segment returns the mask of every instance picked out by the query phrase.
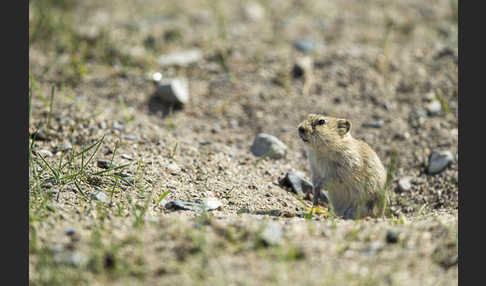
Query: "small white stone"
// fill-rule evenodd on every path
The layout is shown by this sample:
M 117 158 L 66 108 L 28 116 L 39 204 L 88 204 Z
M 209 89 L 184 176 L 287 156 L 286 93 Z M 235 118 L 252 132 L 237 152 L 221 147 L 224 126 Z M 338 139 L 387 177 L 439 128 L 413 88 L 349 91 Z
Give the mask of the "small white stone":
M 53 156 L 52 152 L 51 152 L 47 150 L 41 150 L 37 151 L 38 154 L 45 158 L 46 157 L 51 157 Z

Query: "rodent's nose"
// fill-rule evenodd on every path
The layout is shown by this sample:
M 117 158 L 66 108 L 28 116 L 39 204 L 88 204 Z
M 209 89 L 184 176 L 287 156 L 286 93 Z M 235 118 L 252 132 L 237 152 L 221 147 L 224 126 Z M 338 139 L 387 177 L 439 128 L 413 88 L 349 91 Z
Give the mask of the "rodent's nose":
M 306 131 L 304 127 L 303 126 L 299 126 L 298 130 L 299 132 L 299 134 L 304 134 Z

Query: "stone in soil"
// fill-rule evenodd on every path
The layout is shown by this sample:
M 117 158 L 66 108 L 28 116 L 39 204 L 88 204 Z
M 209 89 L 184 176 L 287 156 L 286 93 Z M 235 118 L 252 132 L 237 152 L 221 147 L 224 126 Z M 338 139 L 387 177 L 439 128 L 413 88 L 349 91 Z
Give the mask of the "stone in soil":
M 98 160 L 97 162 L 97 166 L 100 168 L 105 169 L 113 168 L 117 166 L 109 160 Z
M 203 207 L 201 204 L 192 202 L 187 202 L 179 201 L 175 200 L 177 201 L 171 201 L 165 204 L 165 208 L 169 210 L 191 210 L 195 211 L 199 210 Z
M 123 138 L 127 140 L 134 141 L 138 139 L 138 136 L 135 134 L 126 134 L 122 135 Z
M 319 47 L 322 44 L 315 40 L 308 38 L 306 38 L 304 39 L 295 40 L 293 43 L 294 48 L 299 51 L 301 52 L 308 53 L 312 53 L 316 51 Z
M 201 51 L 197 49 L 192 49 L 194 50 L 189 50 L 185 51 L 172 53 L 167 55 L 163 55 L 159 57 L 158 62 L 160 65 L 165 66 L 177 65 L 178 66 L 186 66 L 190 64 L 195 63 L 202 59 L 203 56 Z
M 449 151 L 433 151 L 430 156 L 429 158 L 429 162 L 427 170 L 429 174 L 435 174 L 440 172 L 444 170 L 448 165 L 452 163 L 454 159 L 453 154 Z
M 38 154 L 45 158 L 47 157 L 51 157 L 53 156 L 52 152 L 51 152 L 47 150 L 40 150 L 36 152 L 38 153 L 36 154 Z
M 126 154 L 122 154 L 121 157 L 122 158 L 127 160 L 131 160 L 130 161 L 134 159 L 130 156 Z
M 105 193 L 101 191 L 96 191 L 98 192 L 91 193 L 89 196 L 90 199 L 93 199 L 99 201 L 103 203 L 110 204 L 110 201 L 108 197 Z
M 209 211 L 219 209 L 223 206 L 223 203 L 218 200 L 218 199 L 211 197 L 204 199 L 203 202 L 202 202 L 208 212 Z
M 362 126 L 364 127 L 373 128 L 380 128 L 384 126 L 384 121 L 382 120 L 378 120 L 376 121 L 364 123 L 363 124 Z
M 114 129 L 120 131 L 124 129 L 123 125 L 116 121 L 114 123 L 113 121 L 112 128 Z
M 401 192 L 406 192 L 410 190 L 412 186 L 411 183 L 411 177 L 403 177 L 405 178 L 401 178 L 398 182 L 398 187 Z
M 161 100 L 168 103 L 172 104 L 183 105 L 189 102 L 189 88 L 188 79 L 181 77 L 177 78 L 172 78 L 162 79 L 157 82 L 157 93 Z
M 442 107 L 440 101 L 436 100 L 434 100 L 432 101 L 426 105 L 427 113 L 431 116 L 437 115 L 440 114 Z
M 260 237 L 262 241 L 265 245 L 271 246 L 272 245 L 276 245 L 280 244 L 282 240 L 283 232 L 281 225 L 277 222 L 272 221 L 267 225 L 262 233 L 261 233 Z
M 312 192 L 313 187 L 311 183 L 304 179 L 304 173 L 302 172 L 296 172 L 290 171 L 286 173 L 284 177 L 279 180 L 279 185 L 282 187 L 287 187 L 291 189 L 292 191 L 298 195 L 303 196 L 308 192 Z
M 42 128 L 35 132 L 30 135 L 32 139 L 40 141 L 49 141 L 49 138 L 46 132 L 43 128 Z
M 263 156 L 267 156 L 273 159 L 279 159 L 285 156 L 287 151 L 287 147 L 284 143 L 274 136 L 263 133 L 259 133 L 255 138 L 251 147 L 251 151 L 255 156 L 259 157 Z

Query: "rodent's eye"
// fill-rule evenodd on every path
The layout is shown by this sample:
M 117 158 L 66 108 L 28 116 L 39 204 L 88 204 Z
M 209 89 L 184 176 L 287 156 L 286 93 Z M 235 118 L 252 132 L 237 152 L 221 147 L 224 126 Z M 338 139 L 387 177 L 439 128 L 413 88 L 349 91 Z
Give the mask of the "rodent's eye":
M 319 125 L 323 125 L 327 122 L 323 119 L 320 120 L 316 123 Z

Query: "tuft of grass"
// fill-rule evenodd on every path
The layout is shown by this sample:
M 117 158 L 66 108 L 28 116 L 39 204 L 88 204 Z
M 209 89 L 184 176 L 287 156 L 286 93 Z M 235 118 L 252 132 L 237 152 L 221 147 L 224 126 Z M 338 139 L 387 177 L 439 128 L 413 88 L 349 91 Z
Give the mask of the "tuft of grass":
M 173 110 L 172 105 L 169 109 L 169 113 L 167 117 L 167 126 L 168 132 L 170 132 L 176 128 L 176 126 L 173 122 Z
M 134 119 L 134 117 L 130 114 L 122 96 L 120 94 L 119 98 L 119 102 L 122 109 L 123 115 L 124 113 L 125 122 L 128 123 Z
M 384 209 L 386 218 L 387 217 L 392 217 L 392 215 L 390 207 L 390 199 L 388 190 L 393 179 L 395 170 L 396 169 L 397 155 L 397 150 L 393 150 L 391 157 L 390 163 L 387 170 L 387 175 L 386 182 L 384 187 L 379 194 L 379 209 Z
M 159 197 L 160 198 L 156 201 L 156 205 L 159 205 L 162 200 L 172 191 L 169 190 L 165 192 Z

